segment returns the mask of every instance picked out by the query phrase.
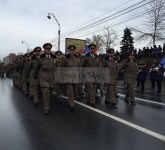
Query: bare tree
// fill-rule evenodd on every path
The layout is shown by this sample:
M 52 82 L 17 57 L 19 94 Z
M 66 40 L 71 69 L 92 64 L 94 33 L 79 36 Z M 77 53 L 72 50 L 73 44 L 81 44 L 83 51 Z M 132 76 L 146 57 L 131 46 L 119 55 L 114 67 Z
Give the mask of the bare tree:
M 115 41 L 117 40 L 117 36 L 116 32 L 112 29 L 111 29 L 108 27 L 104 29 L 103 42 L 104 47 L 107 49 L 114 47 L 116 45 Z
M 153 0 L 153 1 L 148 8 L 146 8 L 147 15 L 146 16 L 147 23 L 144 25 L 147 27 L 146 32 L 138 29 L 133 28 L 131 29 L 139 34 L 139 35 L 137 39 L 140 40 L 150 40 L 151 43 L 152 41 L 153 46 L 155 45 L 156 41 L 161 41 L 165 39 L 165 4 L 164 0 Z

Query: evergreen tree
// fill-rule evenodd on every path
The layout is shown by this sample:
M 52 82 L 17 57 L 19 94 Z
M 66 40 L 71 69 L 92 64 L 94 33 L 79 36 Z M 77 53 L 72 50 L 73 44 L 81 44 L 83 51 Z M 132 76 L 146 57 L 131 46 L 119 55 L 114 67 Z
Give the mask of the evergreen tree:
M 124 30 L 124 37 L 123 35 L 122 40 L 120 44 L 122 46 L 120 48 L 122 53 L 131 52 L 133 52 L 134 48 L 134 44 L 133 46 L 134 43 L 131 31 L 131 30 L 127 28 L 125 29 Z

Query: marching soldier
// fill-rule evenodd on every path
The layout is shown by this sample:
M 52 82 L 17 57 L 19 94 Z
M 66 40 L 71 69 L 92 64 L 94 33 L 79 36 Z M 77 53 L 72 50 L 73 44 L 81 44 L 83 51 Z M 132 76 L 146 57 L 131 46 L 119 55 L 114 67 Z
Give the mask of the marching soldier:
M 38 76 L 39 78 L 39 84 L 41 89 L 42 95 L 43 104 L 44 114 L 47 116 L 50 110 L 50 97 L 51 91 L 53 87 L 54 81 L 54 64 L 55 54 L 54 56 L 51 52 L 52 45 L 50 43 L 46 43 L 43 45 L 44 51 L 44 53 L 39 57 L 41 57 L 37 64 L 36 69 L 34 75 L 35 80 Z
M 116 99 L 116 95 L 115 90 L 116 92 L 116 86 L 118 71 L 119 67 L 118 69 L 118 65 L 114 59 L 114 49 L 110 49 L 108 50 L 107 51 L 107 57 L 105 57 L 105 59 L 103 63 L 103 67 L 107 67 L 109 70 L 109 80 L 107 84 L 106 82 L 107 90 L 105 99 L 105 103 L 108 104 L 112 104 L 110 105 L 115 106 L 117 104 Z
M 4 63 L 0 63 L 0 77 L 3 78 L 4 78 L 5 68 L 5 67 Z
M 30 55 L 28 52 L 26 55 L 25 53 L 24 62 L 22 68 L 22 73 L 21 75 L 22 79 L 21 77 L 22 81 L 21 79 L 22 85 L 22 89 L 25 95 L 28 95 L 29 93 L 29 80 L 28 82 L 30 67 Z
M 40 57 L 41 47 L 36 47 L 35 49 L 34 47 L 32 59 L 30 72 L 29 79 L 29 85 L 30 83 L 29 88 L 29 92 L 31 97 L 32 97 L 34 105 L 37 106 L 39 101 L 39 96 L 38 98 L 39 92 L 39 79 L 37 78 L 39 78 L 38 76 L 35 80 L 34 75 L 34 74 L 36 70 L 37 65 Z
M 133 53 L 129 53 L 128 55 L 128 59 L 127 60 L 121 67 L 122 70 L 124 70 L 124 81 L 126 85 L 127 90 L 125 100 L 125 102 L 130 103 L 133 105 L 135 105 L 134 87 L 134 84 L 137 73 L 137 65 L 134 58 L 134 54 Z
M 18 72 L 16 73 L 17 75 L 17 84 L 19 89 L 22 89 L 22 76 L 23 66 L 24 58 L 25 57 L 21 56 L 18 62 L 17 66 L 18 68 Z
M 80 71 L 82 64 L 82 60 L 81 59 L 82 57 L 79 51 L 76 51 L 74 54 L 74 55 L 78 69 L 78 73 L 80 73 Z M 81 99 L 80 94 L 80 92 L 81 94 L 83 89 L 82 88 L 82 83 L 77 83 L 75 89 L 74 93 L 75 91 L 75 98 L 76 100 L 80 100 Z
M 62 62 L 62 67 L 70 67 L 75 68 L 73 67 L 78 67 L 78 65 L 74 56 L 74 53 L 76 49 L 76 46 L 72 45 L 69 45 L 67 49 L 68 49 L 68 54 L 66 54 L 66 55 Z M 67 92 L 69 103 L 69 105 L 68 105 L 71 110 L 74 110 L 75 106 L 74 99 L 77 97 L 75 97 L 77 93 L 78 84 L 76 83 L 67 83 L 65 84 L 66 86 Z
M 56 71 L 59 71 L 60 67 L 62 67 L 62 65 L 63 55 L 61 51 L 57 51 L 55 52 L 56 58 L 56 60 L 55 67 L 59 69 L 55 69 L 55 73 L 55 74 L 60 72 L 57 72 Z M 55 89 L 58 101 L 61 103 L 62 103 L 62 99 L 61 96 L 63 93 L 63 84 L 61 83 L 55 83 Z
M 94 44 L 90 44 L 89 46 L 90 52 L 86 54 L 85 58 L 83 60 L 82 66 L 85 67 L 99 67 L 98 57 L 94 52 L 94 51 L 96 47 L 96 45 Z M 88 96 L 87 101 L 92 107 L 95 107 L 96 100 L 95 99 L 96 95 L 96 91 L 97 83 L 86 83 L 85 86 Z

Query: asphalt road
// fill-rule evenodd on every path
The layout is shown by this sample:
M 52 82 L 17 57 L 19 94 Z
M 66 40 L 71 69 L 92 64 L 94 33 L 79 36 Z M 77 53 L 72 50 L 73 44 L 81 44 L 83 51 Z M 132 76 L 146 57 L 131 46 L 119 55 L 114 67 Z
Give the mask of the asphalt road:
M 64 97 L 64 103 L 60 105 L 54 95 L 52 95 L 51 104 L 51 113 L 47 116 L 43 115 L 41 105 L 37 108 L 33 105 L 31 100 L 27 97 L 17 88 L 13 87 L 11 79 L 0 79 L 0 150 L 111 150 L 165 150 L 165 96 L 158 95 L 149 90 L 144 93 L 142 93 L 136 90 L 136 106 L 129 105 L 123 102 L 125 92 L 123 87 L 118 87 L 117 90 L 120 97 L 118 98 L 119 102 L 117 109 L 104 104 L 104 98 L 98 98 L 96 108 L 93 108 L 87 105 L 85 100 L 80 101 L 76 101 L 76 110 L 73 112 L 68 109 L 67 105 L 67 101 Z

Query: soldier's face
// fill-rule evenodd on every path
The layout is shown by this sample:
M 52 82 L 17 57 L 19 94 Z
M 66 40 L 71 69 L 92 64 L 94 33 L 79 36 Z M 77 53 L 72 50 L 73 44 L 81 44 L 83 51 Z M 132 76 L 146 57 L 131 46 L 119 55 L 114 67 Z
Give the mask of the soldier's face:
M 39 53 L 41 52 L 38 51 L 34 52 L 35 57 L 36 56 L 39 56 L 41 54 Z
M 63 57 L 61 56 L 63 55 L 59 54 L 55 56 L 58 58 L 56 59 L 61 59 Z
M 50 47 L 46 47 L 44 50 L 46 54 L 50 54 L 51 52 L 51 48 Z

